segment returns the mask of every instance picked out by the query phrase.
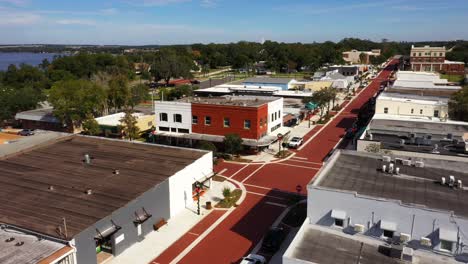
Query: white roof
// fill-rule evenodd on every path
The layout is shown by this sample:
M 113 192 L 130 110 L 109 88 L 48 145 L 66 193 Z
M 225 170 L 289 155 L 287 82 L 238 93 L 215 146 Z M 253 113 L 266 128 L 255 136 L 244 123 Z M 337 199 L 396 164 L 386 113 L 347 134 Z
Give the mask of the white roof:
M 453 242 L 457 242 L 457 232 L 453 230 L 451 230 L 444 228 L 439 228 L 439 239 L 442 240 Z
M 438 118 L 433 117 L 415 116 L 396 115 L 386 114 L 375 114 L 372 119 L 375 120 L 392 120 L 420 122 L 425 122 L 438 123 L 452 125 L 459 125 L 468 126 L 468 122 L 450 120 L 442 121 Z
M 112 126 L 116 126 L 121 124 L 120 120 L 125 116 L 125 113 L 124 112 L 121 112 L 117 113 L 109 115 L 96 118 L 95 119 L 98 123 L 99 125 Z M 142 113 L 133 113 L 132 115 L 137 118 L 138 118 L 145 115 Z
M 312 96 L 313 92 L 304 92 L 300 91 L 286 90 L 281 90 L 276 92 L 275 91 L 274 95 L 282 96 L 297 97 L 307 97 Z
M 331 217 L 335 219 L 345 220 L 346 218 L 346 212 L 341 210 L 333 209 L 331 213 Z
M 393 88 L 399 89 L 412 88 L 424 89 L 443 90 L 460 90 L 462 86 L 457 86 L 437 85 L 433 82 L 435 81 L 421 81 L 403 80 L 399 80 L 397 79 L 394 83 L 392 87 Z
M 383 220 L 381 220 L 380 223 L 380 228 L 383 230 L 392 231 L 396 231 L 397 229 L 397 224 L 394 222 Z
M 408 94 L 390 93 L 383 93 L 378 96 L 377 101 L 382 100 L 400 102 L 407 102 L 426 105 L 435 105 L 444 106 L 448 104 L 448 99 L 446 98 L 437 97 L 423 96 L 417 96 Z

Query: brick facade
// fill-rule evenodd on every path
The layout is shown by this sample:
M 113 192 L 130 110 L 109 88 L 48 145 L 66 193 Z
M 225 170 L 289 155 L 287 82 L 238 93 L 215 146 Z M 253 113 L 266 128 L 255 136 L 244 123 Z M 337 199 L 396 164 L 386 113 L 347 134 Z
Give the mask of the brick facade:
M 217 135 L 222 136 L 233 133 L 239 134 L 242 138 L 255 139 L 259 139 L 267 134 L 268 120 L 268 105 L 266 104 L 256 107 L 230 106 L 224 105 L 202 104 L 192 103 L 192 116 L 197 118 L 197 123 L 192 123 L 192 133 Z M 245 128 L 244 124 L 246 120 L 250 120 L 250 129 Z M 205 117 L 211 117 L 211 124 L 205 124 Z M 229 126 L 225 126 L 225 118 L 229 118 Z

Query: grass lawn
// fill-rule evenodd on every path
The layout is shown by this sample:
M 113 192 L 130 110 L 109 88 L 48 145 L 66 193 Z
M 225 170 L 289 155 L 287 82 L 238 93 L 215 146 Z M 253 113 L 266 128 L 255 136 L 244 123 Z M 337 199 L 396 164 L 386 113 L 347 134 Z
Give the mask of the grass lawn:
M 449 82 L 459 82 L 459 83 L 463 81 L 464 80 L 464 76 L 460 75 L 455 75 L 441 74 L 441 78 L 444 79 L 448 79 Z
M 237 202 L 241 196 L 242 192 L 242 190 L 238 189 L 236 189 L 231 192 L 231 196 L 227 199 L 222 199 L 219 203 L 214 206 L 217 208 L 229 208 L 236 205 Z

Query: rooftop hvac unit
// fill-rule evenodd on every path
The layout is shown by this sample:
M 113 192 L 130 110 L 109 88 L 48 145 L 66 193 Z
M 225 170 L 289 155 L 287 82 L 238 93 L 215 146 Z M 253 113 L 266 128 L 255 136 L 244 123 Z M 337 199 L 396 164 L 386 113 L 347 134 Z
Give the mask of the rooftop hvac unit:
M 402 164 L 406 166 L 410 166 L 411 164 L 411 160 L 402 160 Z
M 395 174 L 399 174 L 400 170 L 400 168 L 398 167 L 396 167 L 395 172 Z
M 400 139 L 400 146 L 404 146 L 405 144 L 405 140 L 404 139 Z
M 392 163 L 389 164 L 389 169 L 388 171 L 391 175 L 393 172 L 394 168 L 394 164 Z
M 386 172 L 386 166 L 384 163 L 382 166 L 382 172 Z
M 452 187 L 455 185 L 455 177 L 452 175 L 450 175 L 449 178 L 449 186 Z
M 411 238 L 409 234 L 404 233 L 400 233 L 400 242 L 404 243 L 410 241 Z
M 441 177 L 441 185 L 445 185 L 446 183 L 446 178 L 445 177 Z
M 424 162 L 420 161 L 416 161 L 415 163 L 415 167 L 422 168 L 424 168 Z
M 402 260 L 407 262 L 412 263 L 413 259 L 413 254 L 414 250 L 412 248 L 408 247 L 404 247 L 403 250 L 402 256 Z
M 392 161 L 391 160 L 390 156 L 384 156 L 382 157 L 383 161 L 388 162 Z
M 462 181 L 460 180 L 458 180 L 457 183 L 458 188 L 463 188 Z
M 452 133 L 448 133 L 447 135 L 447 139 L 452 140 L 453 138 L 453 134 Z
M 354 231 L 359 233 L 363 233 L 365 228 L 364 225 L 359 224 L 355 224 L 354 227 Z
M 421 246 L 430 247 L 431 247 L 431 241 L 430 239 L 425 237 L 421 237 L 420 242 Z

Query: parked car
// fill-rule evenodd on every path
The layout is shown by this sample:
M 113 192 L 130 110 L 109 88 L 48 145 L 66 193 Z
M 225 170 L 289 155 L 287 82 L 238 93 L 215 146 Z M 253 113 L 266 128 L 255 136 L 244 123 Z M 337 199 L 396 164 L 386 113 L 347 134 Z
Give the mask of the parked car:
M 29 129 L 24 129 L 20 131 L 16 134 L 23 136 L 30 136 L 35 134 L 34 131 L 35 130 Z
M 289 141 L 288 146 L 291 148 L 297 148 L 303 143 L 303 139 L 299 137 L 294 137 Z
M 270 229 L 264 238 L 262 244 L 261 248 L 265 251 L 270 253 L 274 253 L 275 252 L 279 249 L 287 234 L 285 229 L 282 227 L 272 227 L 274 228 L 270 228 Z
M 266 262 L 266 258 L 260 255 L 254 254 L 249 254 L 248 256 L 244 257 L 240 263 L 241 264 L 265 264 Z

